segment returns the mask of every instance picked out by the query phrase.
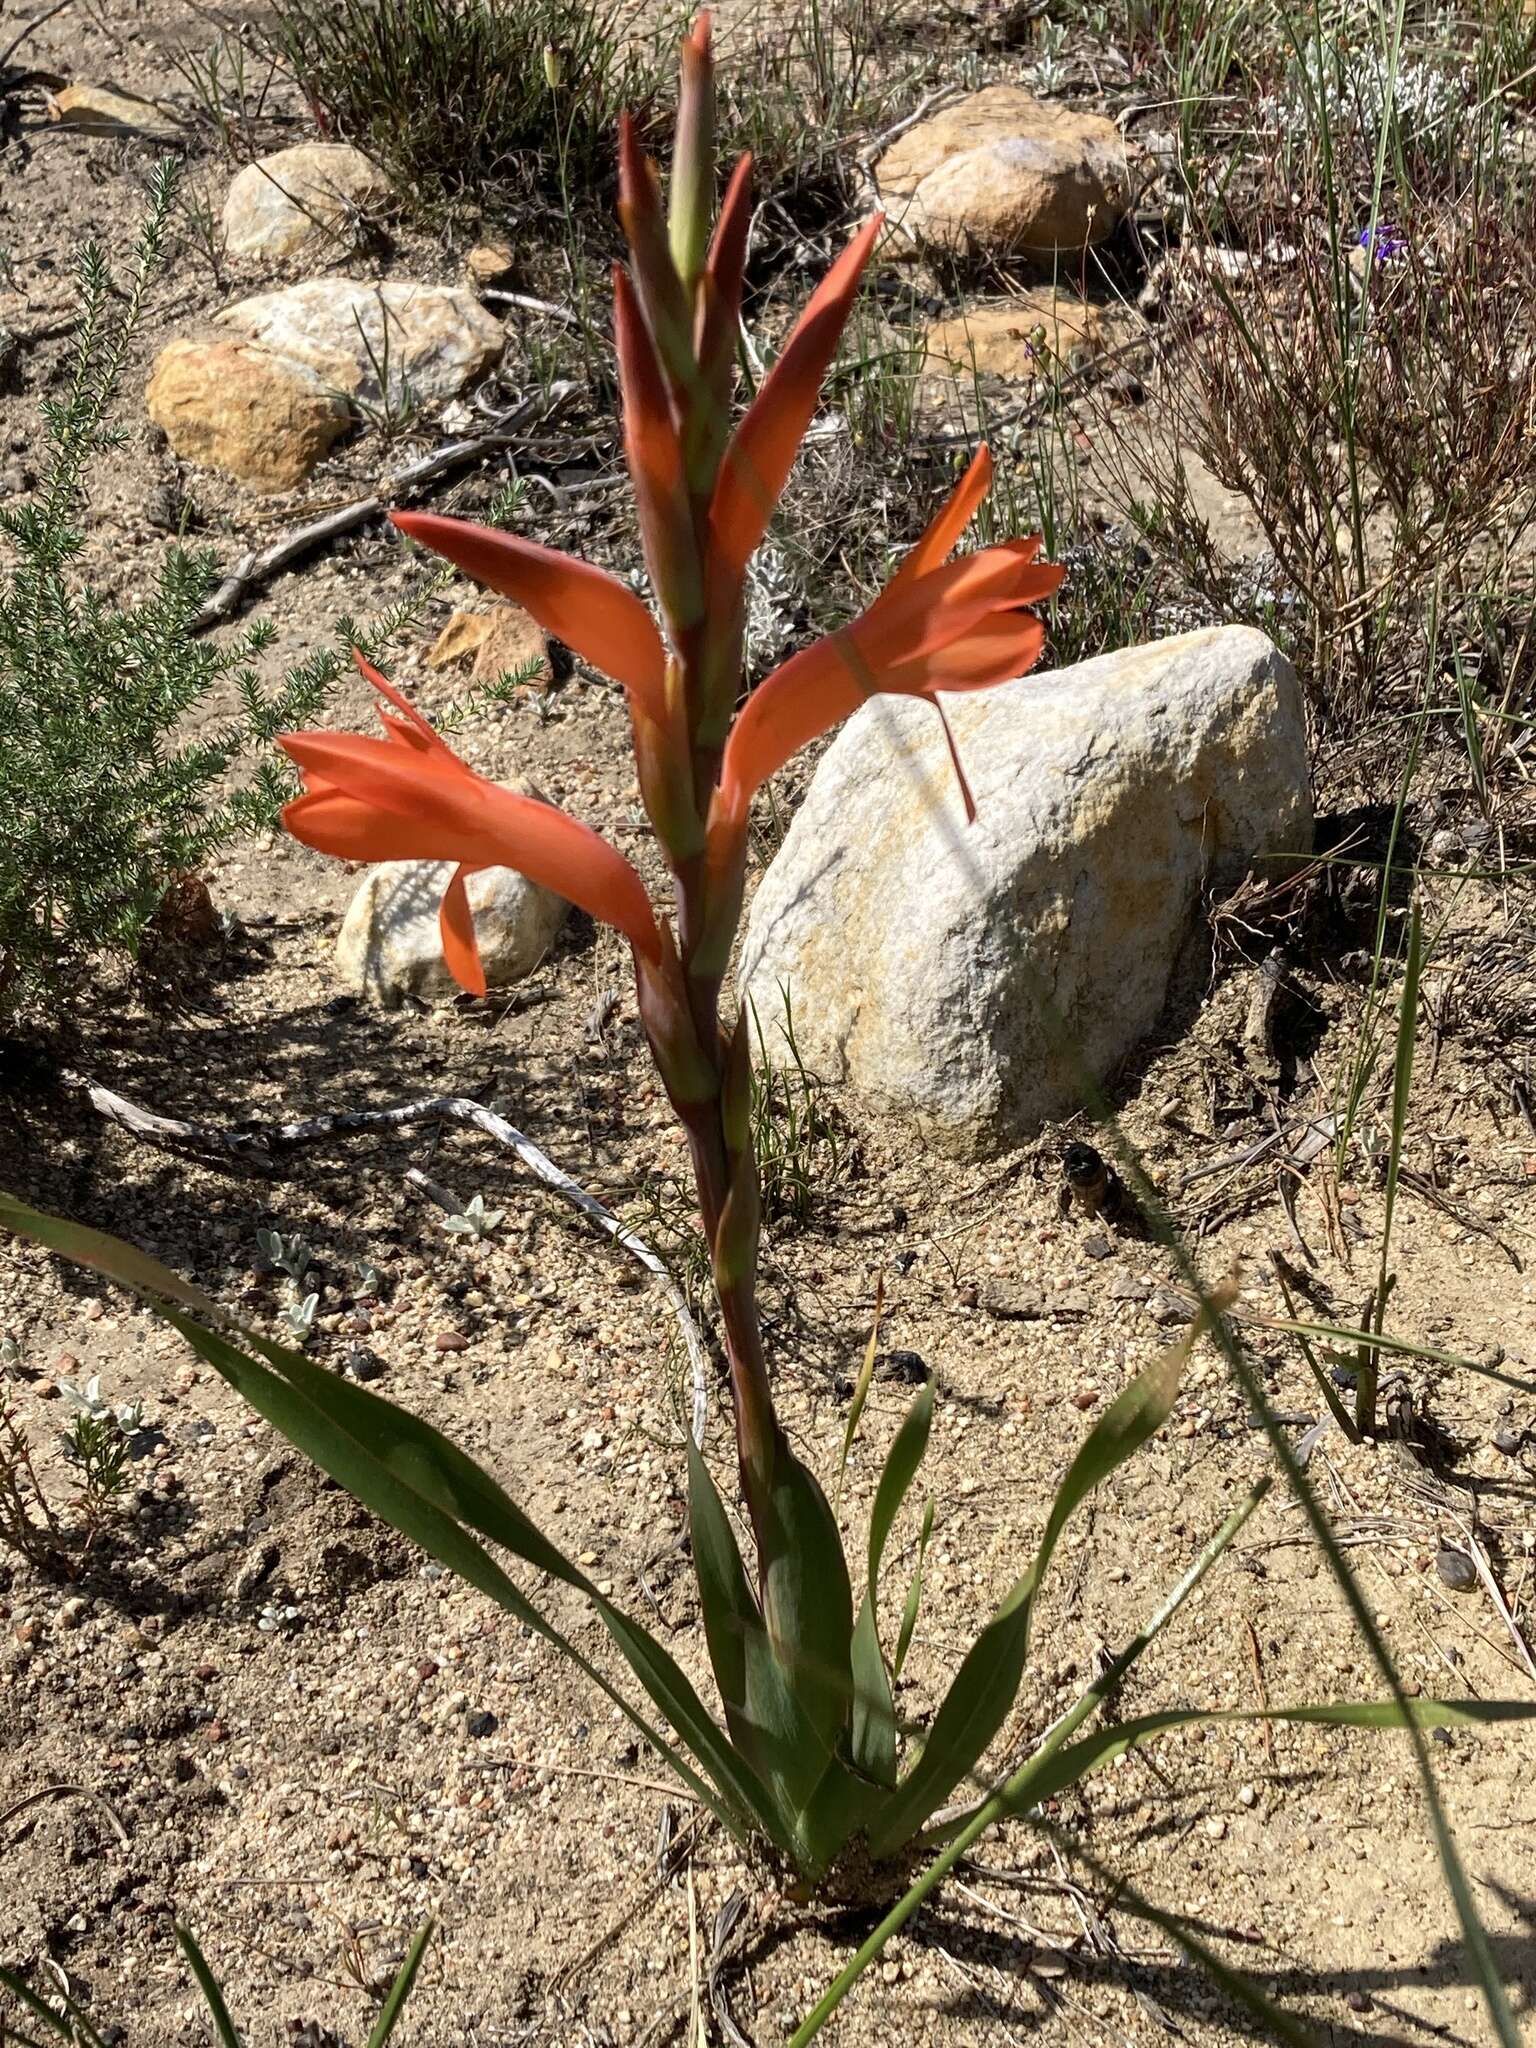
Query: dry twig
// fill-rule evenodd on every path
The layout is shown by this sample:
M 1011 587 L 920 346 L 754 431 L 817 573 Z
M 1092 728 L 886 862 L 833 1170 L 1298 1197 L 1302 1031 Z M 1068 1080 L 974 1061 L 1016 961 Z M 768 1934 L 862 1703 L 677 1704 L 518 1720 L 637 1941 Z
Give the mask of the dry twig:
M 592 1221 L 642 1265 L 658 1283 L 675 1318 L 692 1368 L 692 1432 L 696 1443 L 703 1444 L 709 1374 L 709 1352 L 683 1292 L 658 1254 L 521 1132 L 485 1106 L 466 1098 L 443 1096 L 423 1098 L 388 1109 L 341 1112 L 280 1124 L 223 1127 L 164 1117 L 138 1106 L 103 1086 L 74 1077 L 98 1113 L 143 1140 L 177 1152 L 245 1162 L 270 1168 L 282 1154 L 304 1145 L 365 1131 L 393 1130 L 430 1122 L 465 1122 L 512 1151 L 535 1176 Z

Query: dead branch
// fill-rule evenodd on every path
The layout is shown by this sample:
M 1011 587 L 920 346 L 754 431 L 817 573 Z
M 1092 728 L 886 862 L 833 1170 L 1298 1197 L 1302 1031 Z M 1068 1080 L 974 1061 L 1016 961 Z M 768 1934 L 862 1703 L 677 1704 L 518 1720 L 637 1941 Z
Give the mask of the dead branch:
M 682 1290 L 658 1254 L 523 1134 L 490 1109 L 467 1098 L 440 1096 L 419 1099 L 387 1109 L 338 1112 L 285 1123 L 222 1126 L 160 1116 L 81 1076 L 67 1077 L 84 1092 L 97 1113 L 144 1141 L 178 1153 L 246 1163 L 271 1171 L 284 1154 L 300 1147 L 366 1131 L 396 1130 L 436 1121 L 468 1124 L 512 1151 L 539 1180 L 590 1219 L 652 1275 L 672 1311 L 690 1363 L 692 1378 L 692 1432 L 696 1443 L 703 1444 L 710 1367 L 707 1347 Z
M 489 454 L 510 447 L 532 421 L 544 425 L 575 395 L 577 384 L 562 380 L 550 386 L 547 394 L 524 400 L 499 417 L 487 431 L 450 442 L 381 480 L 374 492 L 351 501 L 286 534 L 264 548 L 241 555 L 194 617 L 189 628 L 195 634 L 232 619 L 253 592 L 262 588 L 294 559 L 368 522 L 391 504 Z

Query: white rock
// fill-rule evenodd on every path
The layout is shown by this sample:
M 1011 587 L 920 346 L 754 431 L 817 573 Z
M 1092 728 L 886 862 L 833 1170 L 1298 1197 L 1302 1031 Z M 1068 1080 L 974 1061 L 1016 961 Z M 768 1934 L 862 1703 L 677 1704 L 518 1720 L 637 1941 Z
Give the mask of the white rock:
M 1103 1080 L 1155 1025 L 1205 890 L 1225 888 L 1260 856 L 1294 857 L 1310 850 L 1312 821 L 1304 715 L 1292 668 L 1262 633 L 1236 626 L 1193 633 L 945 701 L 980 813 L 967 827 L 938 719 L 928 704 L 882 696 L 860 709 L 829 749 L 751 906 L 738 974 L 775 1057 L 787 985 L 800 1053 L 814 1071 L 912 1125 L 929 1144 L 960 1157 L 985 1157 L 1024 1141 L 1042 1121 L 1079 1106 L 1078 1074 L 1043 1023 L 1040 994 L 1049 995 L 1087 1071 Z
M 1124 140 L 1113 121 L 1041 99 L 1015 85 L 995 85 L 977 92 L 908 129 L 879 159 L 875 175 L 896 248 L 906 243 L 961 256 L 971 251 L 1002 260 L 1021 254 L 1043 259 L 1091 246 L 1111 234 L 1130 203 L 1131 177 Z
M 389 203 L 394 194 L 386 175 L 361 151 L 346 144 L 303 144 L 272 153 L 245 166 L 232 180 L 223 209 L 224 242 L 230 256 L 280 260 L 304 251 L 351 251 L 359 222 Z
M 379 864 L 367 871 L 349 907 L 337 941 L 336 962 L 343 984 L 392 1010 L 410 996 L 429 1002 L 448 1001 L 461 992 L 443 958 L 438 911 L 454 865 L 448 862 L 402 861 Z M 476 872 L 465 882 L 488 988 L 505 987 L 526 977 L 539 965 L 562 926 L 568 910 L 566 901 L 510 869 L 496 868 Z
M 313 368 L 337 389 L 366 403 L 380 403 L 386 372 L 391 401 L 398 403 L 407 386 L 423 404 L 447 400 L 491 369 L 505 347 L 505 329 L 467 289 L 392 280 L 376 284 L 326 277 L 246 298 L 218 315 L 218 324 Z

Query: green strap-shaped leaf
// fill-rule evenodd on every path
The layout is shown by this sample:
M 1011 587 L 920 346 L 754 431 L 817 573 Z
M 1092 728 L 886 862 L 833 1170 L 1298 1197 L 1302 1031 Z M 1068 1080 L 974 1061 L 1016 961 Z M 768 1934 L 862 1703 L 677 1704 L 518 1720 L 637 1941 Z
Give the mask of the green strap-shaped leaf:
M 931 1495 L 926 1503 L 919 1533 L 917 1556 L 904 1605 L 892 1667 L 893 1678 L 899 1678 L 909 1652 L 921 1606 L 926 1553 L 933 1529 L 935 1504 Z
M 779 1432 L 761 1527 L 762 1611 L 772 1649 L 809 1728 L 817 1756 L 829 1760 L 843 1750 L 852 1695 L 850 1656 L 853 1625 L 851 1586 L 836 1519 L 819 1484 Z
M 916 1396 L 890 1446 L 872 1505 L 868 1542 L 867 1585 L 853 1633 L 851 1659 L 854 1693 L 851 1735 L 852 1757 L 857 1768 L 878 1784 L 889 1787 L 896 1783 L 896 1730 L 891 1682 L 879 1639 L 877 1605 L 881 1567 L 889 1534 L 927 1449 L 933 1409 L 933 1388 L 930 1380 Z
M 764 1831 L 792 1854 L 807 1875 L 823 1869 L 866 1816 L 869 1789 L 861 1786 L 810 1722 L 772 1648 L 760 1608 L 748 1581 L 735 1535 L 703 1458 L 689 1441 L 690 1524 L 707 1640 L 732 1738 L 773 1795 L 773 1809 L 763 1817 Z
M 1264 1721 L 1373 1729 L 1433 1728 L 1483 1725 L 1536 1718 L 1536 1703 L 1472 1700 L 1461 1702 L 1409 1699 L 1402 1708 L 1395 1701 L 1346 1701 L 1267 1709 L 1187 1709 L 1155 1713 L 1101 1729 L 1043 1759 L 1041 1769 L 1021 1783 L 1011 1784 L 1004 1804 L 1011 1811 L 1044 1803 L 1085 1776 L 1167 1730 L 1203 1723 Z
M 870 1848 L 876 1858 L 892 1854 L 913 1836 L 964 1776 L 972 1772 L 1014 1704 L 1026 1659 L 1033 1605 L 1061 1533 L 1081 1502 L 1157 1431 L 1170 1412 L 1188 1356 L 1206 1321 L 1203 1315 L 1112 1403 L 1082 1446 L 1059 1487 L 1033 1565 L 1015 1584 L 964 1660 L 939 1708 L 921 1756 L 870 1829 Z
M 766 1795 L 670 1655 L 643 1629 L 629 1621 L 539 1532 L 491 1477 L 432 1427 L 373 1393 L 252 1332 L 241 1332 L 266 1364 L 166 1302 L 172 1299 L 219 1323 L 231 1318 L 167 1268 L 112 1237 L 36 1211 L 0 1194 L 0 1222 L 138 1291 L 268 1420 L 359 1500 L 563 1651 L 593 1680 L 681 1776 L 691 1791 L 735 1833 L 744 1834 Z M 710 1776 L 706 1781 L 559 1630 L 546 1620 L 467 1531 L 464 1524 L 586 1595 L 662 1715 Z
M 175 1924 L 175 1934 L 205 2000 L 222 2048 L 243 2048 L 234 2025 L 220 1986 L 190 1928 L 181 1921 Z
M 419 1928 L 388 1990 L 374 2026 L 368 2037 L 367 2048 L 384 2048 L 393 2034 L 413 1989 L 421 1964 L 434 1931 L 434 1923 L 429 1920 Z

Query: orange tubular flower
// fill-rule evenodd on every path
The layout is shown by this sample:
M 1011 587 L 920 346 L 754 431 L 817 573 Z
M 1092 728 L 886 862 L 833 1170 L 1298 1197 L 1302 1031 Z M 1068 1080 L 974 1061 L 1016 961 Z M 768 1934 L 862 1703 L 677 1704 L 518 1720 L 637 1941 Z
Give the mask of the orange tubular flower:
M 583 562 L 523 538 L 467 521 L 426 513 L 392 512 L 391 522 L 409 538 L 445 557 L 474 579 L 521 604 L 543 626 L 583 658 L 624 685 L 633 708 L 660 725 L 664 720 L 663 696 L 666 656 L 662 640 L 645 604 L 619 580 Z
M 1053 595 L 1063 577 L 1060 567 L 1037 564 L 1039 538 L 992 547 L 950 563 L 942 562 L 985 494 L 991 475 L 990 457 L 985 447 L 881 597 L 858 619 L 791 658 L 755 689 L 737 716 L 722 758 L 715 827 L 729 839 L 738 835 L 753 793 L 803 746 L 833 727 L 875 693 L 903 694 L 937 702 L 936 692 L 980 689 L 1021 675 L 1037 660 L 1044 644 L 1044 626 L 1026 607 Z
M 284 809 L 284 825 L 295 838 L 321 852 L 358 862 L 409 859 L 450 860 L 457 864 L 439 913 L 446 961 L 458 982 L 475 995 L 487 992 L 464 884 L 466 875 L 491 866 L 510 866 L 623 932 L 640 955 L 658 961 L 661 943 L 650 903 L 637 871 L 609 843 L 580 822 L 545 802 L 511 792 L 475 774 L 387 681 L 358 654 L 360 672 L 394 709 L 381 711 L 386 739 L 319 733 L 281 734 L 279 742 L 304 773 L 305 793 Z

